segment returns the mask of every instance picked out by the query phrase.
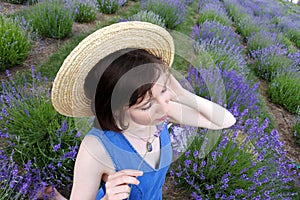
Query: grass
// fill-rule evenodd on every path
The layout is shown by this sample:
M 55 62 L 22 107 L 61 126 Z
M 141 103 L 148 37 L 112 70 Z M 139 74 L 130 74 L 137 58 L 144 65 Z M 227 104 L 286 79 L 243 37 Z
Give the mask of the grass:
M 126 18 L 135 14 L 139 11 L 140 7 L 140 3 L 133 3 L 128 7 L 119 10 L 116 15 L 108 15 L 107 19 L 102 21 L 98 21 L 96 27 L 86 33 L 78 35 L 72 35 L 68 38 L 68 42 L 64 44 L 55 52 L 51 54 L 47 60 L 43 63 L 36 67 L 36 71 L 41 73 L 42 76 L 45 76 L 50 79 L 54 79 L 55 76 L 58 71 L 64 60 L 75 47 L 86 37 L 90 34 L 97 30 L 101 28 L 117 22 L 122 18 Z M 22 72 L 18 72 L 14 75 L 14 80 L 22 84 L 24 80 L 23 77 L 25 76 L 30 78 L 31 70 L 29 69 Z M 19 14 L 24 14 L 24 10 L 19 13 L 14 14 L 10 16 L 15 16 Z

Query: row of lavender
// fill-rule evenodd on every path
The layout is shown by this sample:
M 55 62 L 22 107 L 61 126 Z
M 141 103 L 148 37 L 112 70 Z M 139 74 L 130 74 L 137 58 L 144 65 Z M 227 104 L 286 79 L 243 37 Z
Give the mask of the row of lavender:
M 44 37 L 60 39 L 70 36 L 72 32 L 73 22 L 86 23 L 94 21 L 96 19 L 97 13 L 110 14 L 116 13 L 120 8 L 127 5 L 129 1 L 123 0 L 63 0 L 65 1 L 51 0 L 41 1 L 35 0 L 31 1 L 17 0 L 6 0 L 7 2 L 18 3 L 36 4 L 32 5 L 27 5 L 28 9 L 19 14 L 7 16 L 0 14 L 0 22 L 1 26 L 0 31 L 0 37 L 3 41 L 0 45 L 0 49 L 2 53 L 0 59 L 0 70 L 2 71 L 23 62 L 27 58 L 30 51 L 32 40 L 34 40 L 38 37 Z M 142 20 L 151 22 L 171 29 L 175 27 L 184 19 L 185 13 L 183 7 L 190 2 L 188 1 L 182 2 L 178 0 L 174 1 L 161 1 L 163 2 L 149 1 L 142 1 L 142 11 L 131 17 L 131 20 Z
M 27 4 L 28 9 L 19 14 L 5 15 L 0 14 L 0 22 L 1 26 L 0 31 L 0 37 L 3 41 L 0 45 L 0 49 L 2 53 L 0 60 L 0 70 L 4 70 L 21 63 L 27 58 L 31 48 L 32 40 L 36 40 L 39 37 L 45 37 L 59 39 L 65 38 L 71 35 L 74 22 L 85 23 L 91 22 L 95 20 L 98 12 L 109 14 L 114 13 L 126 3 L 126 0 L 97 0 L 76 0 L 72 1 L 68 0 L 61 1 L 55 0 L 48 0 L 44 1 L 32 0 L 27 1 L 21 0 L 6 0 L 6 2 L 23 4 Z
M 236 125 L 229 130 L 223 131 L 221 139 L 208 155 L 200 155 L 204 151 L 199 148 L 205 146 L 207 137 L 197 137 L 191 144 L 189 149 L 180 160 L 180 164 L 171 170 L 170 174 L 176 184 L 184 188 L 188 188 L 193 199 L 298 199 L 297 194 L 293 192 L 292 185 L 297 184 L 300 173 L 296 171 L 291 161 L 286 157 L 286 153 L 283 149 L 283 144 L 279 139 L 277 131 L 268 129 L 269 123 L 267 117 L 262 124 L 260 118 L 261 111 L 259 108 L 258 85 L 249 79 L 249 72 L 246 60 L 248 54 L 241 44 L 241 38 L 232 30 L 230 17 L 227 13 L 226 7 L 228 3 L 215 0 L 199 0 L 198 4 L 200 16 L 190 35 L 197 41 L 196 50 L 204 50 L 210 54 L 216 64 L 215 68 L 211 66 L 207 69 L 191 67 L 188 73 L 188 79 L 199 95 L 208 97 L 209 92 L 206 86 L 213 85 L 216 93 L 220 87 L 220 81 L 215 74 L 221 74 L 227 97 L 226 105 L 238 120 Z M 206 131 L 202 130 L 200 135 L 206 135 Z
M 72 175 L 75 159 L 79 144 L 82 138 L 81 133 L 77 131 L 73 119 L 62 116 L 55 111 L 51 104 L 50 95 L 51 82 L 54 77 L 44 78 L 32 66 L 32 72 L 30 77 L 24 76 L 23 81 L 18 77 L 17 81 L 6 71 L 9 81 L 2 83 L 1 88 L 0 101 L 1 105 L 0 124 L 0 155 L 1 159 L 0 164 L 0 195 L 1 199 L 35 199 L 40 198 L 47 199 L 48 197 L 42 194 L 45 187 L 50 185 L 54 186 L 68 198 L 72 184 Z M 26 39 L 25 33 L 31 32 L 30 25 L 31 21 L 26 18 L 27 13 L 33 14 L 34 19 L 38 20 L 39 25 L 46 25 L 43 28 L 55 30 L 60 34 L 69 27 L 69 12 L 70 5 L 66 1 L 63 7 L 58 1 L 45 1 L 35 5 L 19 15 L 7 16 L 0 16 L 1 21 L 2 38 L 6 39 L 0 44 L 6 48 L 1 58 L 7 58 L 12 53 L 7 51 L 12 49 L 20 55 L 20 49 L 25 49 L 24 45 L 19 45 L 22 37 Z M 185 8 L 185 4 L 178 1 L 144 1 L 143 6 L 144 10 L 130 17 L 129 20 L 139 20 L 148 21 L 159 24 L 165 27 L 174 27 L 180 23 L 184 18 L 185 13 L 180 11 Z M 114 1 L 102 1 L 109 8 Z M 154 13 L 155 10 L 161 13 L 161 16 Z M 19 21 L 6 18 L 19 18 Z M 146 7 L 151 7 L 148 12 Z M 21 24 L 21 28 L 17 25 Z M 40 28 L 38 33 L 41 33 Z
M 233 19 L 238 32 L 241 34 L 248 47 L 250 61 L 250 65 L 259 77 L 267 81 L 269 85 L 267 92 L 271 100 L 275 103 L 283 106 L 285 109 L 294 114 L 299 115 L 300 107 L 300 53 L 299 49 L 300 45 L 300 17 L 299 15 L 300 9 L 291 11 L 290 7 L 277 1 L 272 2 L 264 0 L 247 1 L 241 0 L 224 0 L 228 12 Z M 299 118 L 293 129 L 299 145 L 300 145 L 300 121 Z
M 295 183 L 294 178 L 298 176 L 292 163 L 286 158 L 276 130 L 267 131 L 268 122 L 266 118 L 263 124 L 258 117 L 260 113 L 258 106 L 258 85 L 246 79 L 248 72 L 245 59 L 245 52 L 240 43 L 238 37 L 229 26 L 231 22 L 222 3 L 218 1 L 199 1 L 200 13 L 208 13 L 206 19 L 210 16 L 210 12 L 219 10 L 218 16 L 228 22 L 207 21 L 202 19 L 201 25 L 193 28 L 192 36 L 199 43 L 195 45 L 198 50 L 203 49 L 208 52 L 216 63 L 217 68 L 212 67 L 203 69 L 190 68 L 187 78 L 200 95 L 208 97 L 208 92 L 205 86 L 208 82 L 203 82 L 203 75 L 210 77 L 209 84 L 217 82 L 212 74 L 220 73 L 226 90 L 227 106 L 239 121 L 232 129 L 223 132 L 220 141 L 209 155 L 203 156 L 199 148 L 205 141 L 201 136 L 195 139 L 190 148 L 181 159 L 181 163 L 170 172 L 176 183 L 185 187 L 188 185 L 192 188 L 190 192 L 195 199 L 207 198 L 211 199 L 218 198 L 226 199 L 241 198 L 291 198 L 296 195 L 291 188 Z M 7 148 L 1 149 L 0 194 L 3 199 L 21 199 L 25 197 L 32 199 L 37 198 L 39 192 L 45 185 L 55 185 L 61 191 L 65 191 L 67 197 L 72 181 L 72 170 L 81 135 L 77 132 L 73 121 L 56 113 L 51 105 L 49 94 L 50 83 L 32 70 L 32 81 L 26 81 L 21 85 L 16 84 L 13 79 L 8 83 L 2 85 L 1 104 L 1 135 Z M 179 26 L 185 16 L 178 17 L 178 11 L 186 9 L 189 2 L 183 3 L 179 1 L 157 1 L 151 1 L 152 9 L 148 8 L 146 20 L 158 21 L 162 23 L 172 19 Z M 164 11 L 160 16 L 154 15 L 155 9 Z M 205 130 L 201 130 L 202 135 L 206 134 Z M 163 4 L 166 9 L 161 9 Z M 219 91 L 217 85 L 215 91 Z

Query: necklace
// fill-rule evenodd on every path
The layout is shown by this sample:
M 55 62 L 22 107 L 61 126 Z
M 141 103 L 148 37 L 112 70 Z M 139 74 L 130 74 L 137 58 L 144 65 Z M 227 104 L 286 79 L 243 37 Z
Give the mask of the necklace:
M 137 137 L 141 140 L 145 142 L 146 142 L 146 148 L 147 152 L 152 152 L 153 148 L 152 143 L 153 145 L 154 140 L 159 137 L 161 132 L 166 125 L 167 125 L 168 121 L 168 119 L 164 120 L 164 122 L 156 126 L 156 130 L 153 136 L 151 137 L 151 135 L 147 138 L 149 139 L 142 138 L 144 137 L 139 137 L 138 135 L 128 134 L 135 137 Z M 153 137 L 153 138 L 150 142 L 150 140 Z
M 152 143 L 153 143 L 156 137 L 157 136 L 153 136 L 153 139 L 152 139 L 150 143 L 150 139 L 152 138 L 150 135 L 149 138 L 145 140 L 144 138 L 137 136 L 137 137 L 145 142 L 146 142 L 146 148 L 147 152 L 151 152 L 153 149 Z

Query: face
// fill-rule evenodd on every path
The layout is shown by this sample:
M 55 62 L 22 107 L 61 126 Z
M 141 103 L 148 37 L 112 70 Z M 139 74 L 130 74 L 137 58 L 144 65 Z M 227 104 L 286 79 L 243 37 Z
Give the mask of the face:
M 150 97 L 149 93 L 147 93 L 143 100 L 137 104 L 136 104 L 132 106 L 126 110 L 126 115 L 129 119 L 129 123 L 131 121 L 137 124 L 142 125 L 156 125 L 162 123 L 168 116 L 168 106 L 170 99 L 170 93 L 167 87 L 167 85 L 168 77 L 165 75 L 161 75 L 161 76 L 158 80 L 153 86 L 151 90 L 152 94 Z

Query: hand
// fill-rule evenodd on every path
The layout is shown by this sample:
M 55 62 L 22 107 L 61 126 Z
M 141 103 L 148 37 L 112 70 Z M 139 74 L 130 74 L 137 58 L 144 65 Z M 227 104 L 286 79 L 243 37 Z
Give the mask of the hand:
M 51 200 L 66 200 L 66 198 L 61 195 L 56 189 L 57 188 L 55 188 L 51 186 L 47 186 L 49 187 L 45 187 L 43 193 L 42 192 L 38 194 L 37 200 L 38 199 L 42 199 L 43 197 L 43 195 L 48 195 L 46 196 L 50 197 Z
M 183 95 L 184 91 L 184 88 L 182 86 L 171 73 L 168 81 L 167 86 L 170 91 L 171 95 L 171 100 L 176 102 L 178 101 L 178 97 Z
M 142 176 L 143 172 L 142 171 L 134 170 L 124 170 L 117 172 L 110 175 L 107 175 L 103 177 L 103 181 L 107 183 L 105 185 L 106 189 L 106 193 L 103 199 L 104 200 L 120 200 L 128 198 L 130 193 L 130 188 L 128 184 L 133 184 L 137 185 L 140 183 L 137 179 L 138 176 Z

